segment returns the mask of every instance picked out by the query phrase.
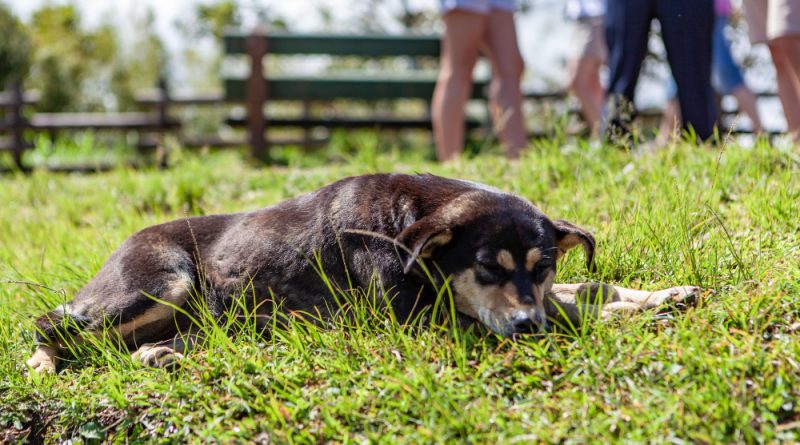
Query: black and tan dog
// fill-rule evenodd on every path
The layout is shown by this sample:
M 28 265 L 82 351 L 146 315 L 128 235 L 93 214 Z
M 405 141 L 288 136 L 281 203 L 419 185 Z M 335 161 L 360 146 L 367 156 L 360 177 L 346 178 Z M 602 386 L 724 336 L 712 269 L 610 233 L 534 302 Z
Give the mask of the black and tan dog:
M 344 179 L 316 191 L 255 212 L 182 219 L 144 229 L 127 239 L 72 301 L 37 319 L 38 348 L 26 364 L 34 371 L 53 371 L 67 341 L 111 327 L 138 360 L 155 367 L 179 359 L 192 329 L 190 296 L 200 292 L 210 312 L 220 318 L 244 293 L 259 315 L 268 318 L 274 310 L 312 313 L 324 319 L 338 309 L 330 286 L 340 289 L 365 288 L 378 281 L 378 300 L 391 306 L 399 320 L 407 320 L 435 303 L 437 288 L 449 279 L 456 311 L 464 318 L 475 320 L 504 336 L 545 328 L 548 318 L 566 317 L 578 324 L 581 316 L 654 308 L 665 302 L 694 296 L 699 290 L 694 287 L 679 287 L 657 292 L 637 291 L 604 285 L 553 285 L 557 259 L 574 246 L 583 246 L 588 266 L 592 267 L 596 242 L 590 233 L 566 221 L 549 219 L 526 199 L 478 184 L 428 175 L 377 174 Z M 575 297 L 586 289 L 593 291 L 602 286 L 607 297 L 604 304 L 591 304 Z M 422 259 L 433 273 L 423 273 Z

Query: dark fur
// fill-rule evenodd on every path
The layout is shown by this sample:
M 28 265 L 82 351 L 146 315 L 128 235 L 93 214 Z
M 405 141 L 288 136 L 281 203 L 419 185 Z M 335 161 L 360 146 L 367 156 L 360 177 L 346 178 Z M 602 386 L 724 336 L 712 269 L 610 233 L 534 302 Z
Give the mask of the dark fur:
M 592 262 L 595 241 L 588 233 L 564 221 L 552 221 L 526 200 L 472 183 L 428 175 L 381 174 L 347 178 L 313 192 L 264 209 L 248 213 L 188 218 L 149 227 L 131 236 L 111 256 L 97 275 L 63 308 L 42 316 L 37 322 L 40 343 L 56 343 L 65 335 L 110 324 L 119 326 L 138 319 L 159 304 L 151 296 L 162 298 L 181 286 L 200 294 L 214 315 L 220 318 L 244 287 L 268 315 L 278 301 L 283 311 L 303 311 L 328 317 L 337 304 L 316 269 L 318 257 L 327 277 L 340 289 L 366 288 L 376 276 L 380 282 L 379 301 L 391 303 L 398 319 L 405 320 L 434 303 L 441 278 L 475 267 L 476 255 L 493 256 L 500 247 L 523 259 L 527 248 L 540 248 L 547 258 L 548 271 L 554 272 L 559 241 L 575 239 L 586 248 L 588 264 Z M 122 339 L 130 347 L 171 338 L 188 325 L 186 318 L 173 313 L 135 329 Z M 516 272 L 506 278 L 518 289 L 520 301 L 530 301 L 535 276 Z M 416 264 L 418 258 L 426 256 L 443 274 L 433 273 L 439 283 L 431 283 Z M 488 286 L 495 279 L 478 270 L 477 281 Z M 63 312 L 78 323 L 62 323 Z M 58 331 L 65 324 L 75 327 L 69 332 Z M 188 299 L 180 304 L 189 309 Z

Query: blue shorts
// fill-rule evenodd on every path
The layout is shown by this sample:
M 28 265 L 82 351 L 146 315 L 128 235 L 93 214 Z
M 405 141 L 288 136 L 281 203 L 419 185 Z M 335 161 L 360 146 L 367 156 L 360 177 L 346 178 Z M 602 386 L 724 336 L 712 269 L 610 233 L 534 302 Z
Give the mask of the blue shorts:
M 740 68 L 733 59 L 730 49 L 730 45 L 724 35 L 724 31 L 728 23 L 728 18 L 719 16 L 715 20 L 714 28 L 712 38 L 712 65 L 711 69 L 712 77 L 711 81 L 714 88 L 720 95 L 725 95 L 729 94 L 744 84 L 744 79 Z M 667 96 L 671 99 L 677 96 L 677 88 L 674 79 L 670 78 L 670 81 L 667 87 Z
M 497 9 L 511 12 L 515 12 L 517 8 L 516 0 L 440 0 L 440 8 L 443 14 L 454 9 L 461 9 L 482 14 L 487 14 L 493 9 Z

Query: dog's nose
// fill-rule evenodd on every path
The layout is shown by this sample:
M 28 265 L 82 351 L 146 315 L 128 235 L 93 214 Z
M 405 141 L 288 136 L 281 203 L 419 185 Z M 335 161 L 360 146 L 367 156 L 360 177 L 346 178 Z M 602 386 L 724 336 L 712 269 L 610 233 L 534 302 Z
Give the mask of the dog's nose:
M 515 321 L 513 325 L 514 329 L 516 333 L 529 333 L 534 332 L 536 325 L 532 319 L 528 318 L 527 319 Z
M 536 312 L 533 316 L 523 313 L 519 313 L 514 318 L 511 324 L 514 333 L 518 334 L 535 333 L 541 333 L 546 331 L 548 327 L 547 321 L 545 316 Z
M 512 323 L 513 328 L 515 333 L 531 333 L 535 331 L 537 324 L 534 320 L 527 315 L 520 314 L 516 317 Z

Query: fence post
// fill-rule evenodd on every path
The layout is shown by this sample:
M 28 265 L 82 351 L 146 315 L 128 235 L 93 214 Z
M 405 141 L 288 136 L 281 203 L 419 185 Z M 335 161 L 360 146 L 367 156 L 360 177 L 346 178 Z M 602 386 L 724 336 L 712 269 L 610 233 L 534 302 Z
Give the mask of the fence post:
M 263 59 L 268 49 L 267 33 L 265 27 L 259 26 L 247 37 L 247 53 L 250 59 L 250 72 L 246 86 L 247 127 L 252 156 L 256 159 L 268 162 L 269 158 L 268 145 L 265 134 L 267 127 L 264 115 L 264 106 L 267 100 L 267 89 L 263 66 Z
M 164 136 L 170 129 L 170 121 L 169 112 L 170 96 L 166 79 L 161 75 L 157 81 L 158 93 L 159 94 L 157 107 L 159 127 L 159 138 L 161 141 L 158 153 L 157 151 L 158 164 L 160 168 L 167 167 L 168 161 L 166 148 L 163 146 Z
M 22 162 L 22 155 L 25 148 L 24 139 L 24 131 L 26 123 L 25 119 L 22 113 L 24 104 L 24 95 L 20 79 L 13 79 L 11 83 L 12 104 L 8 115 L 11 128 L 11 133 L 12 153 L 13 159 L 17 167 L 22 171 L 26 170 Z
M 304 126 L 303 131 L 303 147 L 308 150 L 312 145 L 312 137 L 311 128 L 307 126 Z M 303 108 L 302 115 L 303 119 L 307 121 L 311 116 L 311 101 L 307 99 L 302 101 Z
M 167 81 L 164 77 L 159 77 L 157 83 L 158 93 L 159 95 L 157 109 L 159 122 L 159 126 L 162 132 L 165 132 L 169 129 L 170 123 L 168 110 L 170 102 L 170 98 Z

